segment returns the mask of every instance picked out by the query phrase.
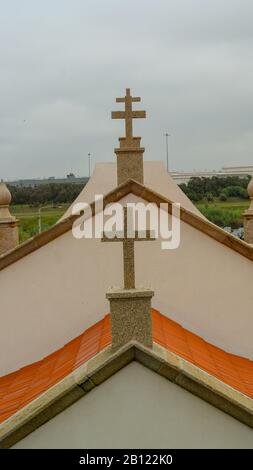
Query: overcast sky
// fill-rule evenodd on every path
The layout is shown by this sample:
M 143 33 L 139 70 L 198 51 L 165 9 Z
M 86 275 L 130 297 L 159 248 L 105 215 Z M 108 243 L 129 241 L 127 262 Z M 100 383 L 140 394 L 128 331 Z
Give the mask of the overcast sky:
M 142 102 L 135 105 L 137 109 L 147 109 L 147 120 L 135 120 L 135 135 L 141 135 L 146 150 L 145 158 L 151 160 L 165 160 L 165 143 L 164 132 L 170 132 L 170 168 L 175 169 L 219 169 L 224 165 L 253 164 L 253 0 L 11 0 L 0 0 L 0 177 L 6 179 L 65 175 L 71 170 L 77 175 L 86 175 L 88 171 L 87 153 L 92 153 L 93 162 L 115 160 L 113 151 L 119 136 L 123 134 L 123 122 L 110 120 L 110 110 L 121 109 L 123 105 L 115 103 L 115 97 L 123 95 L 126 87 L 131 87 L 132 95 L 142 96 Z

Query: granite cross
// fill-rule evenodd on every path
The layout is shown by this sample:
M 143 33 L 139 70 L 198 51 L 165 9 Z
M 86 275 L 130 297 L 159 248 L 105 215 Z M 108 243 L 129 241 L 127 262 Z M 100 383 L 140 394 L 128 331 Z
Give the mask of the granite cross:
M 150 230 L 145 230 L 145 236 L 141 237 L 137 236 L 139 235 L 138 231 L 134 232 L 134 236 L 128 237 L 128 211 L 127 207 L 124 207 L 124 233 L 123 237 L 115 236 L 114 235 L 111 239 L 104 234 L 101 241 L 106 242 L 123 242 L 123 254 L 124 276 L 124 289 L 135 289 L 135 264 L 134 241 L 151 241 L 156 239 L 153 237 Z
M 130 89 L 128 87 L 126 90 L 126 96 L 124 97 L 116 98 L 116 103 L 123 102 L 125 103 L 125 111 L 113 111 L 111 114 L 112 119 L 125 119 L 125 130 L 126 134 L 125 139 L 126 137 L 126 143 L 130 144 L 132 140 L 133 136 L 133 129 L 132 120 L 135 118 L 145 118 L 146 116 L 146 112 L 144 111 L 136 111 L 132 110 L 132 103 L 135 102 L 140 102 L 142 98 L 138 97 L 132 97 L 130 93 Z

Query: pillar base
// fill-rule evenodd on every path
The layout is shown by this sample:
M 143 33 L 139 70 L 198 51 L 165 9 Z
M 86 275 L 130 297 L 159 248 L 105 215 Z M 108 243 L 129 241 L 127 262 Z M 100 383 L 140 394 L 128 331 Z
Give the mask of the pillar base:
M 14 218 L 12 219 L 14 220 L 6 221 L 0 221 L 0 256 L 17 247 L 19 243 L 18 221 Z
M 140 149 L 136 150 L 132 149 L 114 149 L 117 156 L 117 184 L 119 185 L 125 182 L 130 179 L 132 179 L 142 184 L 144 180 L 143 173 L 143 153 L 144 149 Z
M 124 289 L 113 289 L 106 293 L 106 297 L 110 303 L 111 318 L 112 338 L 112 348 L 115 350 L 132 340 L 135 340 L 141 343 L 147 347 L 152 347 L 152 330 L 151 307 L 151 299 L 155 293 L 148 289 L 132 289 L 128 290 Z
M 248 210 L 243 214 L 244 230 L 244 241 L 245 241 L 250 244 L 253 244 L 253 210 Z
M 119 148 L 114 149 L 117 157 L 117 181 L 118 185 L 123 183 L 130 179 L 137 181 L 143 184 L 144 180 L 143 171 L 143 154 L 146 149 L 140 146 L 141 137 L 134 137 L 133 136 L 131 140 L 127 140 L 124 136 L 123 138 L 119 138 L 120 146 Z

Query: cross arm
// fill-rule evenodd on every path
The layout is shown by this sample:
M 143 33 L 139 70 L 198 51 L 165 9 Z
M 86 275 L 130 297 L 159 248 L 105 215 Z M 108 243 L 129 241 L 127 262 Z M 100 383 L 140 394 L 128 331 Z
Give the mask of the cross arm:
M 124 119 L 126 118 L 126 114 L 125 111 L 112 111 L 111 114 L 111 118 L 114 119 Z M 145 118 L 146 116 L 146 111 L 132 111 L 131 113 L 131 117 L 134 118 Z
M 114 119 L 125 119 L 125 112 L 123 111 L 112 111 L 111 114 L 111 118 Z
M 132 118 L 146 118 L 146 111 L 132 111 Z
M 126 100 L 126 98 L 124 97 L 118 97 L 120 98 L 116 98 L 116 102 L 118 103 L 125 102 Z M 139 97 L 132 97 L 131 100 L 133 102 L 140 102 L 141 100 L 141 98 Z

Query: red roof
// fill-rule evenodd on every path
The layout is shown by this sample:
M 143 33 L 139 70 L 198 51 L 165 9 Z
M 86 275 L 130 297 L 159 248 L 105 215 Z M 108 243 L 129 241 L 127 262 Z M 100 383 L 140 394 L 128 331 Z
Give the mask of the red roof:
M 63 347 L 40 361 L 27 366 L 17 371 L 0 378 L 0 422 L 4 421 L 65 377 L 77 368 L 93 357 L 111 343 L 110 314 Z M 208 343 L 198 336 L 190 332 L 175 322 L 162 315 L 156 310 L 152 309 L 153 331 L 153 341 L 174 353 L 253 399 L 253 362 L 245 358 L 230 354 Z

